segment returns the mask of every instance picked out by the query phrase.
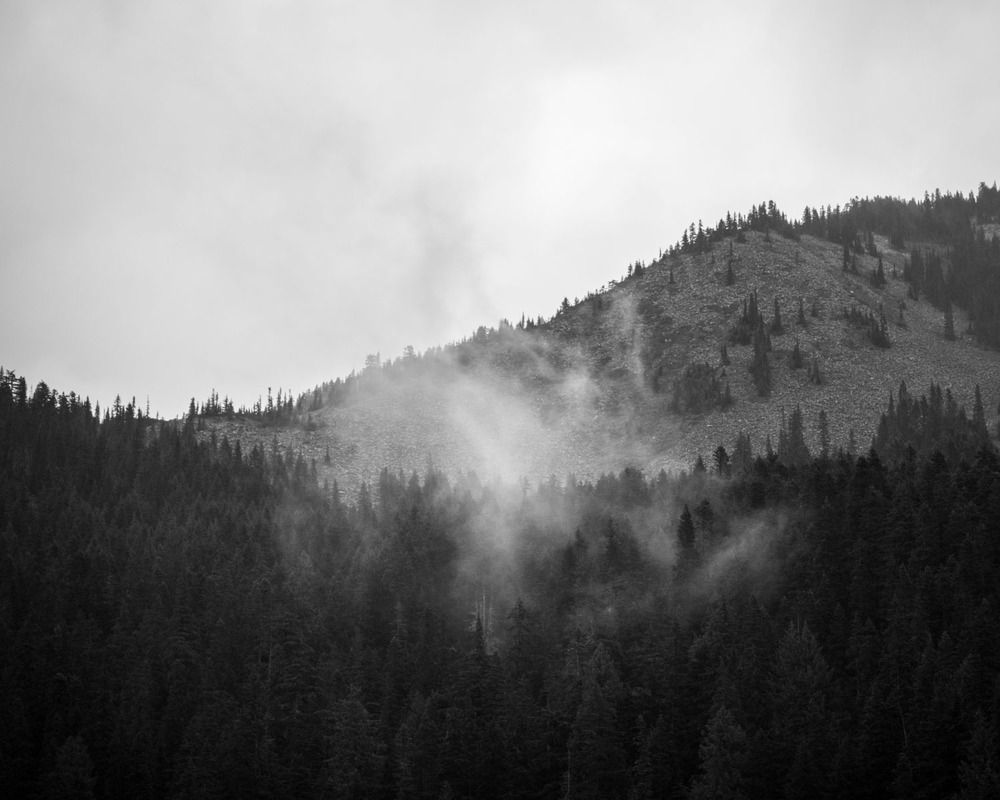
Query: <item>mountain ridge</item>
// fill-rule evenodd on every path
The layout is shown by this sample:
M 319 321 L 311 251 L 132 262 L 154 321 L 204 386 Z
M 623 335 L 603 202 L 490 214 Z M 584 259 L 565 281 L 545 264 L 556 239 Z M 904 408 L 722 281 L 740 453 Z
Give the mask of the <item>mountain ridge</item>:
M 953 309 L 954 341 L 945 338 L 945 314 L 924 297 L 914 301 L 908 250 L 893 245 L 890 235 L 867 232 L 867 248 L 860 247 L 861 233 L 856 231 L 850 246 L 785 227 L 780 234 L 721 222 L 727 230 L 703 229 L 647 266 L 637 263 L 628 276 L 571 305 L 567 299 L 552 319 L 479 329 L 471 339 L 421 357 L 412 353 L 382 366 L 376 359 L 342 386 L 339 401 L 325 406 L 299 397 L 299 426 L 275 425 L 220 413 L 203 415 L 200 425 L 208 432 L 303 455 L 315 461 L 322 477 L 352 491 L 384 469 L 421 472 L 430 462 L 445 470 L 542 481 L 554 476 L 592 477 L 630 467 L 651 471 L 684 469 L 747 433 L 756 452 L 776 441 L 792 410 L 801 409 L 808 446 L 819 448 L 818 416 L 825 409 L 832 446 L 868 448 L 889 394 L 903 383 L 918 394 L 937 381 L 961 404 L 971 404 L 976 385 L 991 413 L 1000 401 L 1000 357 L 971 336 L 971 314 Z M 771 388 L 759 396 L 749 369 L 754 347 L 733 342 L 730 336 L 751 296 L 771 327 L 776 300 L 784 329 L 768 331 Z M 699 367 L 720 392 L 727 383 L 733 405 L 692 411 L 677 408 L 677 393 L 686 369 Z M 878 347 L 867 337 L 866 321 L 881 319 L 890 346 Z M 790 364 L 797 342 L 803 363 L 800 369 Z M 908 241 L 908 249 L 935 246 L 935 242 Z M 823 377 L 819 385 L 812 380 L 815 366 Z M 730 364 L 722 364 L 725 345 Z

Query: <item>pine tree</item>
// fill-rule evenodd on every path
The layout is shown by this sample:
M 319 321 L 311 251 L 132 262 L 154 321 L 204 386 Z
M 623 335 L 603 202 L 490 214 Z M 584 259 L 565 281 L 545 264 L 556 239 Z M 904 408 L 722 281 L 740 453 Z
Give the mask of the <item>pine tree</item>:
M 983 800 L 1000 796 L 1000 754 L 997 749 L 995 728 L 988 717 L 981 710 L 977 709 L 974 716 L 974 721 L 971 735 L 965 749 L 965 756 L 959 766 L 959 776 L 961 783 L 961 792 L 958 796 L 959 800 Z
M 820 409 L 818 417 L 818 435 L 820 447 L 820 458 L 824 460 L 828 459 L 830 455 L 830 436 L 827 415 L 824 409 Z
M 788 431 L 788 462 L 795 466 L 800 466 L 806 463 L 810 458 L 810 454 L 804 438 L 804 426 L 801 408 L 797 405 L 790 415 Z
M 821 373 L 818 361 L 818 357 L 814 354 L 809 371 L 809 378 L 810 382 L 816 385 L 820 385 L 825 382 Z
M 790 365 L 793 370 L 801 368 L 803 365 L 803 360 L 798 340 L 796 340 L 791 356 Z
M 677 549 L 677 559 L 675 567 L 675 572 L 678 578 L 684 579 L 696 568 L 699 558 L 696 548 L 696 532 L 692 515 L 687 504 L 685 504 L 679 520 L 676 533 Z
M 732 457 L 732 464 L 738 473 L 743 474 L 749 473 L 752 467 L 753 461 L 753 456 L 752 447 L 749 434 L 741 431 L 737 437 Z
M 730 458 L 724 446 L 720 444 L 713 453 L 714 460 L 717 474 L 721 476 L 726 476 L 729 471 L 729 466 Z
M 699 747 L 699 773 L 692 783 L 688 796 L 692 800 L 738 800 L 745 797 L 742 788 L 745 782 L 744 771 L 747 764 L 747 734 L 726 706 L 720 706 L 706 726 Z
M 954 341 L 956 338 L 954 327 L 954 323 L 952 306 L 950 300 L 946 300 L 944 314 L 944 338 L 949 341 Z
M 771 389 L 771 371 L 767 354 L 768 346 L 762 323 L 756 329 L 753 341 L 753 355 L 750 370 L 756 390 L 760 396 L 765 396 Z
M 975 437 L 984 443 L 987 442 L 989 437 L 985 417 L 985 413 L 979 384 L 976 384 L 974 392 L 974 403 L 972 423 Z
M 774 314 L 770 329 L 771 333 L 779 334 L 783 333 L 784 328 L 781 320 L 780 305 L 777 296 L 774 300 Z

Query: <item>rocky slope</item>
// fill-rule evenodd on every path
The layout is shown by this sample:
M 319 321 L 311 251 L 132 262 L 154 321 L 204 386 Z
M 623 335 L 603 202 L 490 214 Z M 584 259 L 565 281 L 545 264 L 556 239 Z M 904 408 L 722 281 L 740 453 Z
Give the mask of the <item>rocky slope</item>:
M 549 476 L 591 478 L 630 466 L 652 471 L 688 468 L 699 454 L 707 459 L 720 443 L 730 449 L 741 430 L 749 433 L 755 449 L 762 449 L 767 434 L 776 442 L 782 417 L 798 405 L 803 411 L 808 445 L 817 448 L 816 420 L 825 408 L 834 445 L 846 445 L 852 428 L 859 448 L 868 447 L 889 393 L 903 382 L 917 395 L 936 380 L 971 410 L 974 387 L 979 384 L 992 430 L 1000 397 L 1000 353 L 983 347 L 967 334 L 964 313 L 955 309 L 955 341 L 944 338 L 944 313 L 927 302 L 909 300 L 902 272 L 906 255 L 879 238 L 887 283 L 877 288 L 871 278 L 878 259 L 857 254 L 856 272 L 844 272 L 841 247 L 806 235 L 798 241 L 748 231 L 745 242 L 726 239 L 707 253 L 666 256 L 641 272 L 558 313 L 552 320 L 534 329 L 502 328 L 444 353 L 361 376 L 347 402 L 314 412 L 307 427 L 265 426 L 249 420 L 208 420 L 204 430 L 313 459 L 321 476 L 351 492 L 383 469 L 422 472 L 430 462 L 449 472 L 475 471 L 483 478 L 546 480 Z M 720 350 L 753 291 L 769 325 L 778 300 L 785 331 L 771 334 L 772 391 L 759 397 L 749 372 L 752 346 L 727 343 L 730 365 L 722 367 Z M 672 387 L 689 364 L 708 363 L 723 386 L 728 381 L 734 403 L 698 414 L 671 409 Z M 877 348 L 848 316 L 850 311 L 886 316 L 891 347 Z M 797 341 L 806 366 L 793 370 L 790 358 Z M 820 385 L 810 381 L 808 367 L 815 359 L 823 376 Z M 806 313 L 804 327 L 796 320 L 800 301 Z

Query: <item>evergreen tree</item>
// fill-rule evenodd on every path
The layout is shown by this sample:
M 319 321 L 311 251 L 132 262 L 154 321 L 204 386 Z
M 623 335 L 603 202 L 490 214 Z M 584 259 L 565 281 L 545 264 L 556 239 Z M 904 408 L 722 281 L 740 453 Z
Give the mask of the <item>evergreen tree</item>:
M 771 390 L 771 373 L 769 361 L 767 354 L 768 347 L 761 320 L 754 334 L 752 359 L 749 369 L 758 395 L 765 396 Z
M 729 465 L 730 459 L 725 447 L 720 444 L 713 453 L 716 471 L 719 476 L 726 476 L 729 472 Z
M 683 579 L 688 576 L 697 565 L 699 559 L 695 548 L 696 534 L 693 518 L 688 506 L 685 504 L 678 523 L 676 535 L 677 545 L 677 560 L 675 568 L 678 577 Z
M 820 447 L 820 451 L 819 458 L 825 461 L 830 457 L 830 438 L 828 421 L 825 409 L 820 409 L 818 417 L 818 436 Z
M 732 459 L 733 468 L 740 474 L 745 475 L 750 472 L 753 462 L 753 457 L 752 448 L 749 435 L 741 431 L 738 435 L 734 448 Z
M 777 296 L 774 300 L 774 314 L 770 328 L 770 332 L 776 334 L 781 334 L 784 330 L 781 318 L 780 305 Z
M 814 354 L 809 371 L 809 379 L 811 383 L 819 385 L 825 382 L 818 363 L 818 357 Z
M 737 722 L 734 716 L 725 706 L 721 706 L 714 714 L 704 730 L 699 748 L 699 774 L 692 783 L 688 796 L 694 800 L 744 800 L 743 788 L 745 781 L 744 771 L 747 764 L 747 736 L 745 731 Z
M 800 406 L 797 405 L 790 415 L 788 430 L 788 448 L 787 461 L 794 466 L 802 466 L 809 460 L 810 456 L 808 448 L 805 442 L 803 417 Z
M 803 360 L 798 340 L 796 340 L 790 359 L 790 365 L 793 370 L 801 368 L 803 365 Z

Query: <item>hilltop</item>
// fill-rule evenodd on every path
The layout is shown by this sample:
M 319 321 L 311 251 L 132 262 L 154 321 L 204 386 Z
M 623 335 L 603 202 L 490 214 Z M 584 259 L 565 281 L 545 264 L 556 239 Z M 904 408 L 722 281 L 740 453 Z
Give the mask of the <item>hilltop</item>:
M 321 477 L 352 490 L 384 469 L 423 472 L 430 462 L 446 471 L 542 481 L 552 476 L 593 477 L 630 466 L 653 472 L 689 468 L 699 455 L 708 462 L 719 444 L 730 450 L 742 432 L 761 453 L 768 438 L 777 447 L 779 432 L 795 408 L 801 409 L 806 443 L 816 453 L 820 445 L 818 418 L 825 411 L 832 446 L 868 448 L 891 393 L 904 383 L 917 395 L 935 381 L 971 410 L 975 387 L 979 384 L 991 429 L 1000 397 L 1000 354 L 972 335 L 973 315 L 957 306 L 951 309 L 954 340 L 946 336 L 946 312 L 928 277 L 921 293 L 910 263 L 913 252 L 934 252 L 940 242 L 902 241 L 901 235 L 869 232 L 863 248 L 860 231 L 842 244 L 791 228 L 780 215 L 762 230 L 721 220 L 710 241 L 699 231 L 646 266 L 638 262 L 628 275 L 573 303 L 567 300 L 552 318 L 478 330 L 469 340 L 422 355 L 411 353 L 385 364 L 372 360 L 362 374 L 318 388 L 298 399 L 293 424 L 280 424 L 281 415 L 226 415 L 218 405 L 201 420 L 203 431 L 314 460 Z M 770 389 L 761 395 L 749 370 L 755 347 L 736 331 L 748 305 L 759 307 L 762 330 L 769 339 Z M 874 327 L 888 341 L 876 341 L 871 334 Z M 797 344 L 802 366 L 792 366 Z M 773 328 L 776 310 L 783 326 Z

